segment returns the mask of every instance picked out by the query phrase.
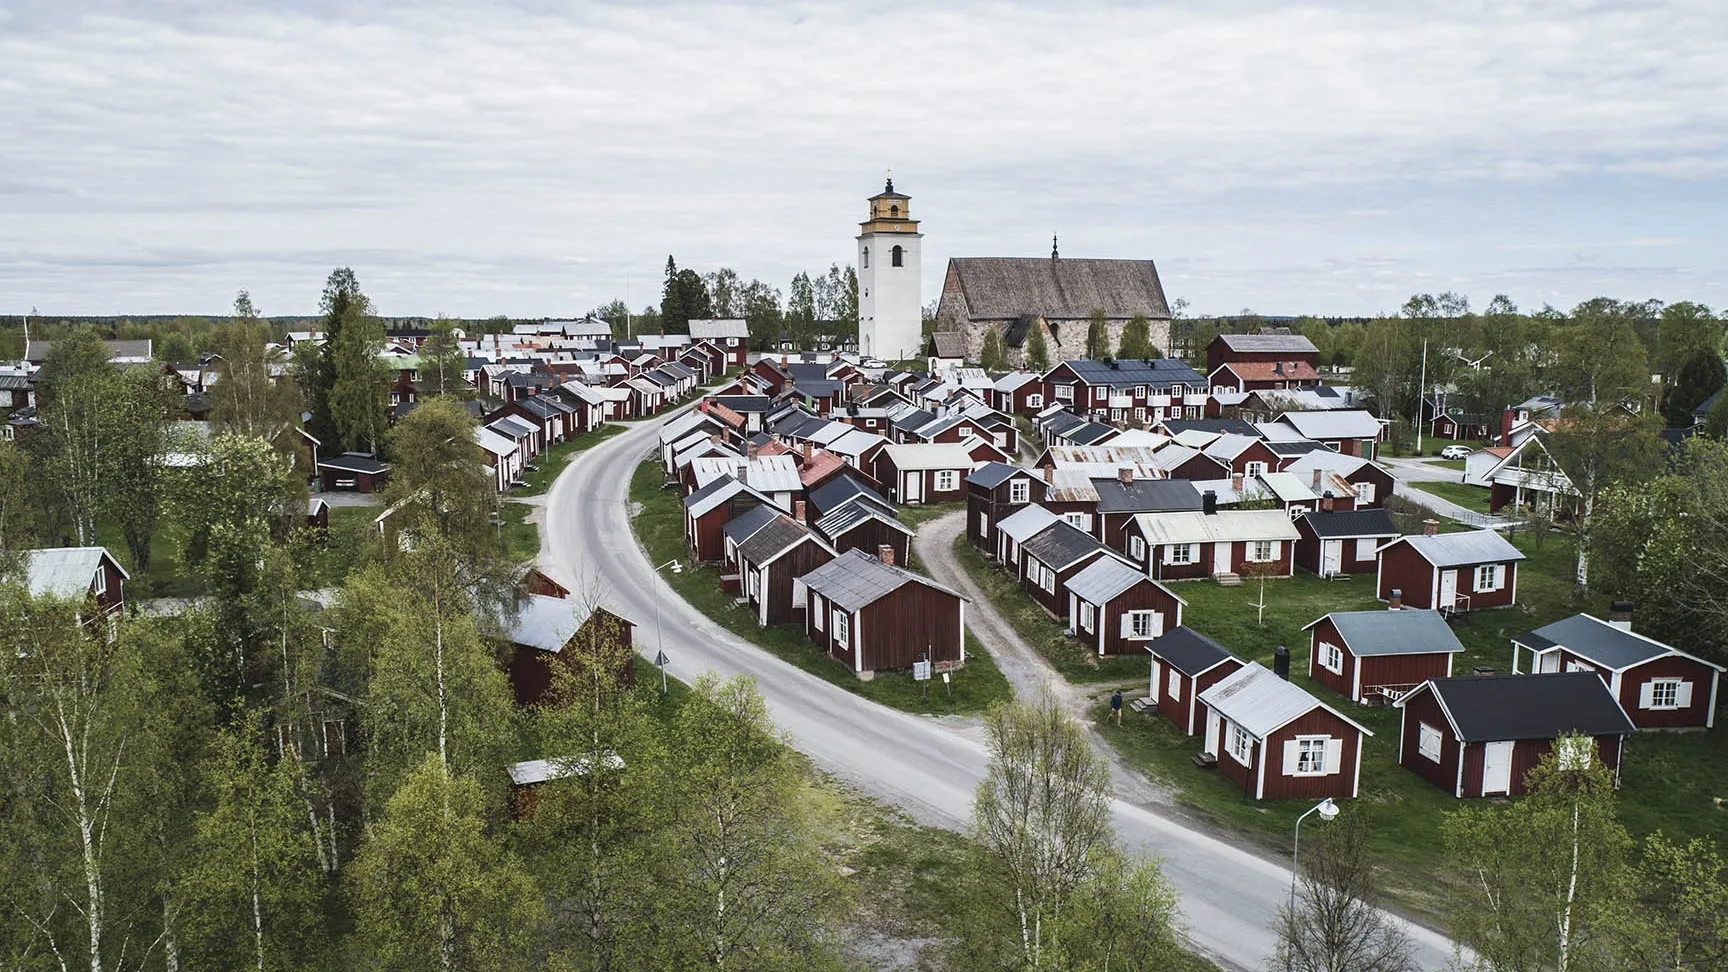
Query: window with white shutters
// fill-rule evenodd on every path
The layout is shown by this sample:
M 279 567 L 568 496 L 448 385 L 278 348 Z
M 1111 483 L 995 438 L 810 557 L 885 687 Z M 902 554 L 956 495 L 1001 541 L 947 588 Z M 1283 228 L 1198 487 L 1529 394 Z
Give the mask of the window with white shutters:
M 1504 585 L 1504 565 L 1481 565 L 1476 569 L 1474 589 L 1477 592 L 1490 592 L 1500 590 Z
M 1342 674 L 1343 662 L 1342 652 L 1339 646 L 1326 642 L 1322 642 L 1319 647 L 1320 651 L 1320 663 L 1321 667 L 1335 674 Z
M 1094 631 L 1095 617 L 1095 609 L 1092 604 L 1085 602 L 1080 602 L 1079 623 L 1081 630 L 1089 632 Z
M 1233 723 L 1229 725 L 1228 748 L 1229 753 L 1239 763 L 1244 766 L 1248 766 L 1252 750 L 1252 738 L 1239 726 Z
M 1138 536 L 1133 536 L 1129 538 L 1129 551 L 1131 558 L 1137 562 L 1144 562 L 1145 558 L 1145 543 L 1143 538 Z
M 1193 563 L 1196 559 L 1198 554 L 1198 544 L 1177 544 L 1166 547 L 1166 562 L 1173 565 L 1184 565 Z
M 1249 562 L 1263 563 L 1275 560 L 1279 555 L 1279 548 L 1282 541 L 1266 540 L 1256 540 L 1249 543 L 1248 558 Z
M 1318 776 L 1327 774 L 1327 752 L 1330 741 L 1329 737 L 1321 736 L 1305 736 L 1294 739 L 1294 764 L 1293 768 L 1287 766 L 1286 771 L 1296 776 Z
M 1677 678 L 1660 678 L 1651 680 L 1640 687 L 1640 709 L 1669 710 L 1689 708 L 1691 704 L 1691 683 Z
M 1369 504 L 1375 501 L 1375 485 L 1370 482 L 1356 484 L 1356 494 L 1359 501 L 1364 504 Z
M 1125 638 L 1141 640 L 1156 638 L 1161 634 L 1161 621 L 1158 612 L 1147 610 L 1127 611 L 1122 618 L 1122 633 Z
M 1258 476 L 1266 472 L 1266 464 L 1261 461 L 1251 461 L 1246 464 L 1245 470 L 1246 476 Z
M 1443 735 L 1439 729 L 1426 723 L 1419 723 L 1418 753 L 1423 757 L 1435 762 L 1440 762 L 1442 753 Z
M 849 645 L 849 617 L 839 609 L 834 609 L 832 623 L 832 632 L 834 641 L 843 645 Z
M 1028 408 L 1035 409 L 1043 408 L 1043 399 L 1041 394 L 1035 393 L 1026 395 L 1026 403 Z

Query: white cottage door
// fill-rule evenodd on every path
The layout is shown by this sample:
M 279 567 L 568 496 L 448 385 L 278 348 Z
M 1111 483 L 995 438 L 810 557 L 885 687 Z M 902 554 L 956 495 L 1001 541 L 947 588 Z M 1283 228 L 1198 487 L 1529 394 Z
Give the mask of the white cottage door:
M 1323 541 L 1322 568 L 1321 572 L 1324 577 L 1340 573 L 1343 541 Z
M 904 474 L 904 488 L 901 503 L 906 504 L 921 502 L 922 489 L 924 474 L 923 470 L 915 470 Z
M 1510 741 L 1490 742 L 1485 745 L 1483 776 L 1483 795 L 1509 794 L 1511 778 L 1513 749 L 1514 743 Z
M 1437 607 L 1441 609 L 1450 609 L 1456 606 L 1457 571 L 1451 570 L 1441 570 L 1439 577 L 1439 591 L 1437 603 Z

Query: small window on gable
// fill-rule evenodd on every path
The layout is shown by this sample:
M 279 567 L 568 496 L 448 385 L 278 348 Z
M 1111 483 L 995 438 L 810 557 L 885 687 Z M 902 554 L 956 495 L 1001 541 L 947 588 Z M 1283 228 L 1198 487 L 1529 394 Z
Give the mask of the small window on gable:
M 1017 479 L 1010 482 L 1010 504 L 1024 504 L 1029 502 L 1030 483 L 1022 479 Z
M 93 578 L 92 590 L 95 595 L 100 596 L 105 594 L 107 589 L 106 569 L 99 564 Z
M 891 251 L 891 265 L 894 267 L 903 267 L 903 248 L 896 244 Z

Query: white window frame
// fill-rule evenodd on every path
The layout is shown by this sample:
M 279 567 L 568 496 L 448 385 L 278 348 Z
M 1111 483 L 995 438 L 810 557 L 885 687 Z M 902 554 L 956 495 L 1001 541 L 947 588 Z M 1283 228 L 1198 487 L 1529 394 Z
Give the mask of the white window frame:
M 1198 544 L 1173 544 L 1165 547 L 1165 564 L 1177 566 L 1184 566 L 1191 565 L 1198 560 Z
M 1154 619 L 1158 612 L 1150 610 L 1133 610 L 1126 613 L 1131 640 L 1150 640 L 1158 636 L 1153 632 Z
M 1028 408 L 1039 409 L 1043 407 L 1043 396 L 1039 393 L 1029 393 L 1026 397 L 1026 404 Z
M 1133 417 L 1135 421 L 1144 421 L 1146 415 L 1146 411 L 1144 407 L 1135 407 L 1133 410 Z
M 1364 537 L 1356 539 L 1355 554 L 1355 559 L 1359 561 L 1376 559 L 1380 538 Z
M 1174 702 L 1180 702 L 1182 690 L 1182 675 L 1172 667 L 1168 673 L 1166 689 L 1166 693 L 1169 699 Z
M 95 572 L 92 588 L 93 594 L 99 597 L 105 594 L 107 590 L 106 570 L 103 566 L 99 564 Z
M 951 470 L 938 470 L 936 474 L 934 492 L 949 492 L 958 489 L 958 472 Z
M 834 608 L 831 621 L 832 642 L 849 646 L 850 638 L 850 620 L 848 616 L 842 609 Z
M 1250 477 L 1262 475 L 1266 472 L 1266 463 L 1262 461 L 1248 461 L 1245 467 L 1245 474 Z
M 1647 708 L 1654 710 L 1666 710 L 1670 711 L 1679 709 L 1678 700 L 1680 688 L 1685 680 L 1680 678 L 1656 678 L 1650 680 L 1651 703 Z M 1665 693 L 1668 697 L 1667 701 L 1662 701 Z
M 1505 567 L 1501 564 L 1478 565 L 1475 571 L 1472 590 L 1476 592 L 1494 592 L 1502 589 L 1504 585 Z
M 1107 400 L 1109 388 L 1103 386 L 1093 387 L 1092 401 L 1103 401 Z
M 1227 742 L 1227 751 L 1238 763 L 1244 766 L 1249 766 L 1252 755 L 1253 743 L 1252 737 L 1236 723 L 1231 722 L 1226 736 Z
M 1441 730 L 1424 722 L 1418 722 L 1418 732 L 1417 751 L 1420 756 L 1436 763 L 1440 762 L 1442 758 L 1444 738 Z
M 1337 675 L 1342 675 L 1343 661 L 1343 654 L 1340 647 L 1329 642 L 1321 642 L 1319 647 L 1320 653 L 1319 663 L 1322 668 Z
M 811 627 L 818 632 L 823 632 L 825 629 L 825 615 L 824 602 L 818 599 L 818 609 L 811 613 Z
M 1083 601 L 1079 605 L 1079 625 L 1081 630 L 1088 632 L 1094 631 L 1096 610 L 1091 603 Z
M 1070 384 L 1058 384 L 1054 386 L 1054 397 L 1059 401 L 1063 401 L 1071 403 L 1074 401 L 1074 386 Z
M 1021 478 L 1010 481 L 1009 500 L 1010 504 L 1022 505 L 1030 502 L 1030 481 Z
M 1049 566 L 1039 562 L 1035 562 L 1039 572 L 1038 586 L 1048 593 L 1054 593 L 1056 574 Z
M 1297 765 L 1290 775 L 1302 777 L 1324 776 L 1329 775 L 1327 771 L 1327 749 L 1332 739 L 1326 736 L 1305 735 L 1295 737 L 1294 741 L 1297 748 Z M 1303 768 L 1305 763 L 1309 765 L 1308 769 Z
M 1129 553 L 1131 558 L 1138 562 L 1144 562 L 1146 555 L 1146 545 L 1144 539 L 1137 535 L 1129 536 Z
M 1083 512 L 1071 512 L 1061 514 L 1062 520 L 1072 526 L 1078 529 L 1084 530 L 1089 532 L 1090 528 L 1090 515 Z
M 957 432 L 962 439 L 969 437 L 973 434 L 973 429 L 971 426 L 963 425 L 958 427 Z
M 1354 484 L 1356 497 L 1360 503 L 1369 504 L 1375 502 L 1375 485 L 1372 481 Z
M 1280 541 L 1262 539 L 1249 541 L 1247 560 L 1253 563 L 1268 563 L 1277 559 L 1276 546 Z

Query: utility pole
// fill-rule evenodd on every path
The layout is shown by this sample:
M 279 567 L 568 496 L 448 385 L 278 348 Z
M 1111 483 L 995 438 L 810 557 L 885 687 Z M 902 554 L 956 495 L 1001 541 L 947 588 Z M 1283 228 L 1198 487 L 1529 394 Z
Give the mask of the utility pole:
M 1415 448 L 1416 456 L 1420 458 L 1422 446 L 1422 425 L 1421 420 L 1424 392 L 1426 381 L 1426 355 L 1429 341 L 1425 338 L 1423 344 L 1416 410 L 1415 422 L 1416 426 L 1416 443 Z

